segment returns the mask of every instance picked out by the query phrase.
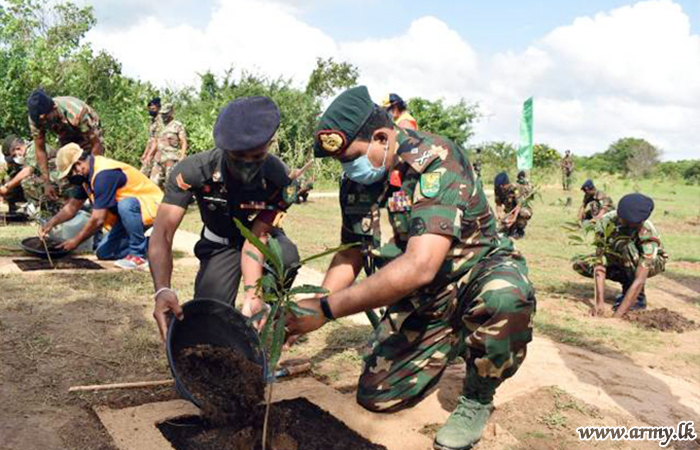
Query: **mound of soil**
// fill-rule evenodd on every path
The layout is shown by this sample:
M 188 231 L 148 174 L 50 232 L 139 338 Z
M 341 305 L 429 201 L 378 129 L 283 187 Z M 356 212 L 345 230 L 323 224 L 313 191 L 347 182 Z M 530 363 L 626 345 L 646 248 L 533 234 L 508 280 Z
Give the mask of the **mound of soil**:
M 300 398 L 271 404 L 267 448 L 271 450 L 386 450 L 386 447 L 371 443 L 327 412 L 305 399 Z M 198 416 L 184 417 L 158 424 L 159 429 L 176 450 L 260 450 L 262 446 L 262 434 L 265 406 L 261 405 L 251 409 L 247 422 L 236 424 L 232 423 L 222 427 L 214 427 Z
M 625 319 L 630 321 L 644 328 L 651 329 L 656 329 L 662 331 L 674 331 L 680 333 L 689 330 L 697 329 L 700 326 L 692 320 L 687 319 L 678 313 L 664 308 L 656 309 L 642 311 L 632 311 L 625 315 Z
M 205 345 L 184 348 L 177 357 L 177 366 L 180 377 L 179 381 L 185 386 L 200 407 L 206 420 L 214 424 L 237 423 L 244 421 L 249 414 L 264 398 L 263 368 L 230 348 Z

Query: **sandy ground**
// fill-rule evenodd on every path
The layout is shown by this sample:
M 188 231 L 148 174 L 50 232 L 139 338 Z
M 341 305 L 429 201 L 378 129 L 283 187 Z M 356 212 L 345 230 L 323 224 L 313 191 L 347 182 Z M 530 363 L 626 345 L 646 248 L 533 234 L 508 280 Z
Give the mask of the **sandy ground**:
M 151 299 L 144 295 L 142 301 L 126 303 L 108 299 L 101 292 L 88 292 L 60 306 L 28 296 L 29 284 L 58 279 L 43 271 L 10 278 L 2 273 L 12 273 L 10 258 L 0 258 L 0 380 L 0 449 L 114 449 L 113 442 L 93 412 L 95 406 L 118 408 L 177 398 L 171 388 L 108 392 L 100 394 L 67 394 L 68 387 L 76 384 L 168 378 L 167 366 L 154 367 L 144 363 L 148 357 L 163 350 L 148 336 L 140 336 L 137 331 L 151 321 Z M 673 425 L 682 420 L 700 421 L 700 383 L 692 365 L 684 365 L 681 371 L 664 348 L 630 357 L 621 352 L 602 354 L 555 342 L 540 335 L 529 346 L 527 359 L 515 377 L 505 383 L 498 391 L 493 421 L 516 439 L 487 440 L 479 449 L 499 448 L 507 441 L 512 448 L 588 448 L 562 438 L 573 434 L 571 426 L 589 424 Z M 464 365 L 456 364 L 448 369 L 436 391 L 419 405 L 400 414 L 407 427 L 424 430 L 427 436 L 434 432 L 434 425 L 442 423 L 452 409 L 461 386 Z M 675 278 L 660 276 L 651 283 L 648 292 L 651 307 L 667 306 L 700 323 L 700 277 Z M 674 352 L 695 348 L 700 340 L 700 330 L 681 335 L 669 334 L 674 343 Z M 357 369 L 327 383 L 351 395 Z M 550 386 L 555 386 L 574 397 L 581 407 L 558 410 L 558 391 L 551 391 Z M 189 253 L 198 236 L 178 231 L 176 248 Z M 297 283 L 319 283 L 323 275 L 306 267 L 298 277 Z M 187 256 L 177 261 L 178 267 L 194 270 L 198 261 Z M 133 359 L 120 359 L 124 345 L 134 346 Z M 142 275 L 124 279 L 124 286 L 147 282 Z M 700 448 L 688 443 L 677 443 L 679 449 Z M 358 324 L 367 324 L 365 316 L 359 315 L 354 319 Z M 652 448 L 622 445 L 616 448 Z M 74 274 L 75 277 L 88 277 L 92 274 Z

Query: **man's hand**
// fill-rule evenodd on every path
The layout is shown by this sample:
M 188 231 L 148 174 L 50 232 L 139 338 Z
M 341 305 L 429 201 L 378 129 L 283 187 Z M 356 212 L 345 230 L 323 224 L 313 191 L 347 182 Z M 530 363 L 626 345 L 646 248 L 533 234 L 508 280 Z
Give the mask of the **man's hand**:
M 259 296 L 254 293 L 249 294 L 247 292 L 241 309 L 241 313 L 245 316 L 249 318 L 254 316 L 264 309 L 266 306 L 263 300 Z M 253 323 L 254 328 L 259 332 L 262 330 L 267 320 L 267 314 L 264 314 L 260 319 Z
M 155 306 L 153 316 L 158 325 L 162 340 L 165 342 L 167 335 L 168 326 L 171 319 L 171 315 L 174 315 L 177 320 L 182 320 L 184 317 L 182 309 L 179 304 L 178 298 L 175 292 L 170 290 L 163 290 L 157 297 L 155 301 Z
M 606 311 L 603 305 L 593 305 L 591 309 L 591 316 L 596 317 L 596 316 L 601 317 L 605 317 L 606 315 Z
M 0 196 L 4 196 L 3 197 L 7 195 L 9 191 L 7 187 L 3 185 L 4 186 L 0 186 Z
M 78 240 L 74 239 L 70 239 L 63 242 L 58 245 L 57 248 L 62 249 L 66 251 L 71 251 L 78 247 L 79 246 L 81 242 Z
M 295 336 L 305 334 L 316 330 L 323 326 L 327 321 L 320 307 L 320 301 L 318 298 L 302 299 L 297 304 L 302 308 L 314 311 L 316 315 L 300 316 L 290 314 L 286 317 L 287 343 L 291 343 L 291 341 L 296 340 Z
M 45 239 L 53 228 L 53 224 L 49 220 L 44 226 L 40 228 L 39 232 L 39 236 L 41 239 Z
M 44 192 L 45 196 L 49 199 L 54 201 L 58 199 L 58 197 L 55 186 L 50 182 L 45 180 L 44 185 Z

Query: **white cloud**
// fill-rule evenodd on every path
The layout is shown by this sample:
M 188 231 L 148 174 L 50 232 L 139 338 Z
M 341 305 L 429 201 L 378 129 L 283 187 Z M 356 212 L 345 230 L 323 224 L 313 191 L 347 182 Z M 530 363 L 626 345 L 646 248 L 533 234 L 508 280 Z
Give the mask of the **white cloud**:
M 208 24 L 202 29 L 196 29 L 188 25 L 169 26 L 151 16 L 143 19 L 133 26 L 116 30 L 95 30 L 87 37 L 95 46 L 108 49 L 122 62 L 126 73 L 162 85 L 171 84 L 177 86 L 196 82 L 196 74 L 210 70 L 220 73 L 231 67 L 264 73 L 273 77 L 282 76 L 304 81 L 315 65 L 315 57 L 335 54 L 335 44 L 332 39 L 319 30 L 298 20 L 290 7 L 271 2 L 258 2 L 251 0 L 221 0 L 214 9 Z
M 195 82 L 197 73 L 208 69 L 219 73 L 232 66 L 261 72 L 273 76 L 293 77 L 298 83 L 304 83 L 315 64 L 315 58 L 332 56 L 359 66 L 362 84 L 367 84 L 377 103 L 390 90 L 406 98 L 415 97 L 478 100 L 486 115 L 477 128 L 476 140 L 517 140 L 521 105 L 528 96 L 535 96 L 535 140 L 583 154 L 604 150 L 612 141 L 625 136 L 640 136 L 665 149 L 667 158 L 697 158 L 700 152 L 696 129 L 700 119 L 700 36 L 691 33 L 688 16 L 671 0 L 648 1 L 579 19 L 555 29 L 521 51 L 478 56 L 469 43 L 437 17 L 428 16 L 415 19 L 404 33 L 390 38 L 338 43 L 322 31 L 303 22 L 288 0 L 219 0 L 205 26 L 175 25 L 150 16 L 125 29 L 98 28 L 88 36 L 96 46 L 106 48 L 124 63 L 125 73 L 163 85 L 169 83 L 180 85 Z

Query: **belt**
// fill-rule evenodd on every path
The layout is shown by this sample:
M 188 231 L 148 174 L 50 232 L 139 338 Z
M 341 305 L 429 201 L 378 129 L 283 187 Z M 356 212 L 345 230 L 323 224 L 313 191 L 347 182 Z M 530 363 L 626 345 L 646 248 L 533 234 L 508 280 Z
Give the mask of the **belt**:
M 203 229 L 203 237 L 208 240 L 222 245 L 229 245 L 230 241 L 230 239 L 222 237 L 218 235 L 205 226 Z

